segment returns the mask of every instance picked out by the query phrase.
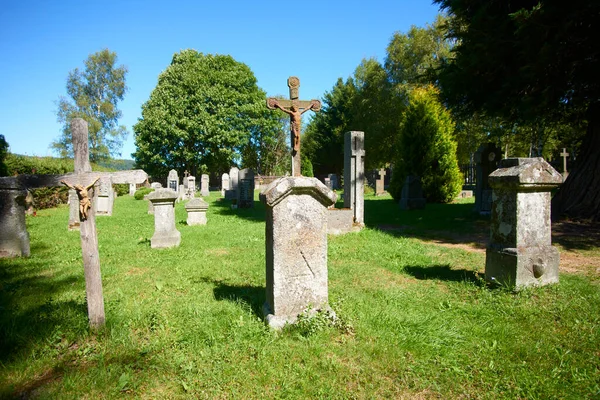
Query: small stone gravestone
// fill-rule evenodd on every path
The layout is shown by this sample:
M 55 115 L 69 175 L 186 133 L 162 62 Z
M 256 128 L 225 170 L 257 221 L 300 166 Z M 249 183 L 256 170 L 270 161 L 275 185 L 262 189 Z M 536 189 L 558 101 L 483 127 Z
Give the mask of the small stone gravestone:
M 401 192 L 401 198 L 399 204 L 401 209 L 407 210 L 416 209 L 421 209 L 425 208 L 426 201 L 423 195 L 422 187 L 420 177 L 416 176 L 408 176 L 406 179 Z
M 191 226 L 196 225 L 207 225 L 207 219 L 206 212 L 207 214 L 208 204 L 203 199 L 199 198 L 194 198 L 188 202 L 185 206 L 188 215 L 187 220 L 187 224 Z
M 129 183 L 129 194 L 130 196 L 134 196 L 137 189 L 136 184 L 134 183 Z
M 501 160 L 502 154 L 501 150 L 492 143 L 488 143 L 480 146 L 476 152 L 474 158 L 476 165 L 476 177 L 475 200 L 475 204 L 474 211 L 483 214 L 490 214 L 492 203 L 492 189 L 489 184 L 488 177 L 497 167 L 499 161 Z
M 196 188 L 195 181 L 195 177 L 191 175 L 187 177 L 187 179 L 186 198 L 189 200 L 194 198 L 195 196 Z
M 148 199 L 152 202 L 154 210 L 155 222 L 155 231 L 151 241 L 151 248 L 162 248 L 175 247 L 179 246 L 181 239 L 181 233 L 176 229 L 175 222 L 175 214 L 174 207 L 177 197 L 177 193 L 170 189 L 165 188 L 157 189 L 148 195 Z
M 237 200 L 238 195 L 237 190 L 238 192 L 238 187 L 239 169 L 236 167 L 232 167 L 230 170 L 229 174 L 230 182 L 230 188 L 225 194 L 225 198 L 228 200 Z
M 207 174 L 202 174 L 201 177 L 201 190 L 200 190 L 202 198 L 203 197 L 207 197 L 210 195 L 209 188 L 209 175 Z
M 238 190 L 238 199 L 237 203 L 239 208 L 254 208 L 254 189 L 255 191 L 254 172 L 250 169 L 247 168 L 239 171 Z
M 179 193 L 179 179 L 177 171 L 173 169 L 169 171 L 169 172 L 167 180 L 167 187 L 177 193 Z
M 334 190 L 336 190 L 340 188 L 339 184 L 339 180 L 337 175 L 335 174 L 329 174 L 328 177 L 330 179 L 333 191 Z
M 364 132 L 358 131 L 345 132 L 344 143 L 344 207 L 354 210 L 354 224 L 364 225 L 364 183 L 365 179 L 364 166 L 364 159 L 365 155 L 364 144 Z
M 298 316 L 312 307 L 313 311 L 328 309 L 327 238 L 327 207 L 335 203 L 337 195 L 316 178 L 300 177 L 284 177 L 272 182 L 261 195 L 261 201 L 266 204 L 266 302 L 263 308 L 267 323 L 274 328 L 281 328 L 287 323 L 294 323 Z
M 381 168 L 378 173 L 380 178 L 376 180 L 375 185 L 376 186 L 375 191 L 375 195 L 378 196 L 385 194 L 384 182 L 384 178 L 386 174 L 386 173 L 385 169 Z
M 3 222 L 0 230 L 0 257 L 5 257 L 30 256 L 30 242 L 28 233 L 26 229 L 25 216 L 25 206 L 26 190 L 20 189 L 9 189 L 0 191 L 0 220 Z
M 223 173 L 222 175 L 221 190 L 221 194 L 224 198 L 225 197 L 226 191 L 229 190 L 230 179 L 228 173 Z
M 115 193 L 112 184 L 112 179 L 108 176 L 100 179 L 99 184 L 99 188 L 97 196 L 96 209 L 96 216 L 111 216 L 113 209 Z
M 489 182 L 493 190 L 493 204 L 491 214 L 491 228 L 490 243 L 486 252 L 485 276 L 487 281 L 515 287 L 538 286 L 559 282 L 559 253 L 551 244 L 551 222 L 550 215 L 551 191 L 562 182 L 562 176 L 549 164 L 541 158 L 512 158 L 501 160 L 500 168 L 489 174 Z
M 327 187 L 329 190 L 333 190 L 331 179 L 329 177 L 325 177 L 324 179 L 324 183 Z
M 162 184 L 158 182 L 155 182 L 151 183 L 150 187 L 154 189 L 158 189 L 162 188 Z

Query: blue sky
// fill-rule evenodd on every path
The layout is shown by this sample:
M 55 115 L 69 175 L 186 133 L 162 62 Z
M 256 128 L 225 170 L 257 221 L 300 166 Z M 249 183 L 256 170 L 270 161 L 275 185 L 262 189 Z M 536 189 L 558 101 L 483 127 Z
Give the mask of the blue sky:
M 439 9 L 430 0 L 362 1 L 283 2 L 263 1 L 111 1 L 93 2 L 21 0 L 5 2 L 0 9 L 0 134 L 4 135 L 13 153 L 42 156 L 53 155 L 49 148 L 50 143 L 60 135 L 61 127 L 56 120 L 56 100 L 66 94 L 65 83 L 69 71 L 77 67 L 82 69 L 84 60 L 92 53 L 107 48 L 118 53 L 118 63 L 128 66 L 127 85 L 129 89 L 119 107 L 124 114 L 119 123 L 128 127 L 129 133 L 120 157 L 129 159 L 135 149 L 132 127 L 141 116 L 141 107 L 148 99 L 157 82 L 158 75 L 169 65 L 173 54 L 183 49 L 191 48 L 203 53 L 228 54 L 238 61 L 247 64 L 255 74 L 259 86 L 270 96 L 288 94 L 286 82 L 288 76 L 295 75 L 301 79 L 300 99 L 320 98 L 333 87 L 338 77 L 350 77 L 363 58 L 374 57 L 383 63 L 386 48 L 394 32 L 406 32 L 412 25 L 423 26 L 434 21 Z

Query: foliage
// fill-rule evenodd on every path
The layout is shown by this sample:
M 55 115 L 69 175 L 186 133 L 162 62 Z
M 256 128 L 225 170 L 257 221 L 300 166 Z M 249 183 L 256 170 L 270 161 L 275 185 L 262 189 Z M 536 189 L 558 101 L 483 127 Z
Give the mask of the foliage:
M 90 161 L 95 162 L 103 161 L 120 154 L 120 150 L 127 133 L 126 127 L 117 125 L 122 113 L 117 107 L 118 102 L 123 100 L 126 90 L 125 78 L 127 73 L 127 68 L 123 65 L 117 66 L 117 53 L 104 49 L 88 56 L 85 62 L 85 70 L 81 71 L 77 68 L 69 72 L 66 88 L 69 98 L 61 96 L 57 103 L 58 108 L 57 113 L 58 120 L 63 126 L 62 135 L 50 145 L 61 157 L 73 157 L 72 138 L 70 123 L 72 119 L 78 117 L 88 121 L 89 145 Z
M 154 189 L 152 188 L 142 187 L 135 192 L 134 196 L 135 200 L 141 200 L 145 197 L 144 196 L 154 191 Z
M 108 169 L 117 171 L 124 170 L 129 170 L 136 169 L 135 163 L 133 160 L 125 159 L 110 159 L 102 161 L 97 164 Z
M 8 174 L 8 169 L 6 165 L 6 158 L 8 154 L 9 145 L 4 136 L 0 134 L 0 176 L 7 176 Z
M 117 196 L 121 196 L 128 195 L 129 193 L 129 184 L 113 184 L 113 187 Z
M 227 170 L 239 157 L 244 145 L 259 147 L 267 135 L 277 135 L 279 118 L 265 107 L 266 95 L 257 85 L 254 75 L 248 66 L 227 55 L 207 55 L 188 49 L 174 54 L 170 66 L 160 74 L 157 85 L 142 108 L 142 117 L 134 127 L 136 150 L 133 156 L 138 166 L 153 176 L 165 176 L 170 169 L 182 170 L 187 169 L 195 176 L 203 173 Z
M 314 177 L 313 165 L 309 158 L 303 155 L 301 155 L 301 175 L 307 177 Z
M 456 143 L 453 137 L 454 125 L 449 112 L 438 102 L 436 90 L 432 86 L 424 88 L 414 88 L 409 95 L 409 105 L 405 114 L 399 141 L 397 145 L 397 154 L 394 164 L 394 171 L 392 177 L 393 184 L 390 190 L 393 197 L 399 201 L 402 184 L 408 175 L 420 176 L 423 189 L 423 193 L 429 202 L 448 202 L 453 200 L 461 189 L 462 183 L 462 177 L 458 167 L 456 156 Z

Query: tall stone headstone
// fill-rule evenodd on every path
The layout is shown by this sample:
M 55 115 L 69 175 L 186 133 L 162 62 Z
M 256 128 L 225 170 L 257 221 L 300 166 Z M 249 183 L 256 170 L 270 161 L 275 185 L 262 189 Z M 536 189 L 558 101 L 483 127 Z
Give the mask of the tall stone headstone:
M 340 186 L 339 179 L 337 174 L 328 174 L 328 178 L 330 179 L 333 191 L 334 190 L 336 190 L 340 188 Z
M 491 226 L 490 243 L 486 252 L 485 276 L 487 281 L 517 287 L 545 285 L 558 282 L 559 253 L 551 244 L 551 221 L 550 217 L 551 191 L 562 182 L 562 176 L 549 164 L 541 158 L 509 158 L 501 161 L 500 168 L 490 174 L 489 182 L 493 190 L 493 204 L 491 214 Z
M 177 171 L 173 169 L 169 171 L 169 172 L 167 180 L 167 188 L 171 189 L 177 193 L 179 192 L 179 179 Z
M 230 182 L 230 178 L 228 173 L 223 173 L 221 179 L 221 194 L 224 198 L 227 190 L 229 190 Z
M 130 196 L 134 196 L 137 189 L 137 187 L 135 183 L 129 183 L 129 194 Z
M 385 194 L 384 182 L 384 178 L 386 174 L 386 173 L 385 169 L 381 168 L 378 173 L 380 178 L 376 180 L 375 186 L 375 195 L 378 196 Z
M 364 132 L 358 131 L 351 131 L 345 133 L 344 150 L 344 207 L 354 210 L 354 222 L 361 225 L 364 224 L 364 182 L 365 178 L 364 167 L 364 158 L 365 154 L 364 147 Z
M 230 180 L 229 182 L 230 186 L 229 190 L 227 190 L 225 194 L 225 198 L 228 200 L 234 200 L 234 198 L 237 202 L 238 192 L 238 186 L 239 170 L 237 167 L 233 167 L 230 169 L 229 176 Z
M 113 209 L 115 194 L 112 184 L 112 180 L 110 176 L 100 178 L 99 185 L 99 189 L 97 190 L 96 213 L 97 216 L 111 216 Z
M 247 168 L 239 171 L 238 182 L 238 196 L 237 203 L 239 208 L 254 208 L 254 192 L 255 188 L 254 173 L 251 169 Z
M 475 204 L 474 211 L 483 214 L 490 214 L 492 203 L 492 189 L 489 183 L 488 177 L 497 167 L 501 159 L 502 155 L 501 149 L 497 147 L 492 143 L 481 145 L 475 153 L 474 158 L 476 165 L 476 177 L 475 200 Z
M 166 248 L 179 246 L 181 239 L 181 233 L 176 229 L 175 222 L 175 214 L 174 207 L 178 194 L 170 189 L 164 188 L 156 190 L 148 195 L 148 198 L 152 203 L 154 209 L 155 225 L 155 231 L 151 241 L 151 248 Z
M 191 175 L 187 177 L 186 182 L 187 182 L 186 189 L 186 193 L 185 197 L 189 200 L 194 198 L 195 196 L 196 188 L 195 177 Z
M 261 194 L 261 200 L 266 206 L 266 302 L 263 308 L 267 323 L 274 328 L 281 328 L 287 323 L 294 323 L 298 316 L 312 307 L 315 310 L 328 309 L 327 240 L 327 207 L 335 203 L 337 195 L 316 178 L 298 177 L 284 177 L 274 181 Z
M 0 190 L 0 220 L 2 224 L 0 228 L 0 258 L 7 257 L 30 256 L 30 241 L 28 233 L 26 229 L 25 214 L 25 206 L 26 190 L 14 188 L 16 189 Z
M 401 191 L 401 197 L 399 203 L 400 208 L 406 210 L 417 209 L 421 209 L 425 208 L 426 200 L 423 196 L 421 181 L 420 177 L 416 176 L 407 176 L 407 177 Z
M 201 177 L 201 187 L 200 191 L 202 197 L 207 197 L 210 195 L 209 186 L 209 175 L 207 174 L 202 174 Z

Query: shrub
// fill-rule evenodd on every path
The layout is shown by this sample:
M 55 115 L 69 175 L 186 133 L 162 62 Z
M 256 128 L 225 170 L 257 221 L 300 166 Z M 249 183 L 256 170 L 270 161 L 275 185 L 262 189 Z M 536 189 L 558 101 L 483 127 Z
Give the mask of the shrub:
M 302 176 L 309 177 L 314 177 L 313 168 L 312 162 L 311 162 L 309 158 L 302 155 L 301 156 L 301 172 Z
M 128 194 L 129 192 L 129 184 L 114 184 L 113 186 L 118 197 L 119 196 L 123 196 Z
M 142 187 L 135 192 L 134 197 L 135 200 L 142 200 L 144 196 L 155 190 L 151 188 Z
M 462 186 L 462 178 L 458 165 L 456 155 L 457 144 L 453 137 L 454 124 L 449 113 L 437 99 L 437 90 L 430 86 L 429 87 L 413 89 L 409 96 L 409 104 L 403 119 L 397 152 L 394 162 L 394 168 L 389 190 L 395 200 L 399 200 L 404 182 L 408 175 L 416 175 L 420 177 L 423 189 L 423 193 L 429 202 L 451 202 L 459 192 Z

